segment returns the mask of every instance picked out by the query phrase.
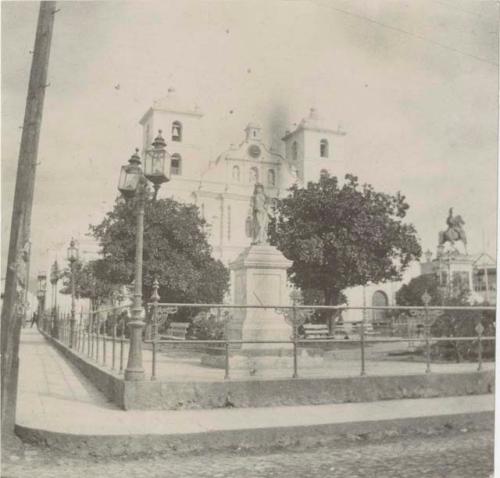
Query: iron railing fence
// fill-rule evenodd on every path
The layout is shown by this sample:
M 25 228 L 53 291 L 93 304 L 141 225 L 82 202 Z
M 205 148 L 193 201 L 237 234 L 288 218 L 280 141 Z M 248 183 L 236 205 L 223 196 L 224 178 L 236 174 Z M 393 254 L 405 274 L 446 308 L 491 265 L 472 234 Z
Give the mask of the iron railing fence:
M 346 350 L 358 365 L 358 374 L 367 375 L 367 362 L 376 347 L 383 344 L 401 344 L 406 351 L 414 352 L 425 366 L 425 373 L 430 373 L 434 353 L 438 347 L 467 348 L 469 361 L 474 358 L 478 371 L 483 370 L 483 353 L 485 344 L 495 345 L 495 307 L 487 306 L 334 306 L 293 304 L 289 305 L 237 305 L 202 303 L 194 304 L 153 302 L 146 305 L 144 339 L 146 359 L 144 363 L 150 370 L 150 380 L 158 379 L 159 359 L 167 354 L 173 359 L 166 365 L 162 362 L 161 378 L 169 378 L 174 370 L 179 350 L 189 355 L 194 350 L 220 354 L 225 380 L 233 376 L 231 359 L 244 346 L 281 346 L 290 349 L 290 374 L 295 379 L 307 369 L 301 363 L 304 351 Z M 57 329 L 59 340 L 68 347 L 116 373 L 123 374 L 130 347 L 127 329 L 130 305 L 105 307 L 92 311 L 78 314 L 72 336 L 71 314 L 47 315 L 42 321 L 42 329 L 51 336 Z M 245 309 L 263 310 L 271 309 L 283 315 L 292 328 L 288 340 L 247 340 L 236 338 L 228 333 L 233 315 Z M 350 311 L 361 311 L 361 319 L 350 324 L 337 320 L 334 328 L 325 335 L 312 337 L 304 332 L 304 326 L 319 311 L 335 311 L 337 317 Z M 168 332 L 180 317 L 186 320 L 186 311 L 190 312 L 190 324 L 197 321 L 192 319 L 202 313 L 207 316 L 208 329 L 194 336 L 188 332 L 186 337 L 174 336 Z M 385 311 L 390 317 L 390 326 L 376 330 L 366 316 L 369 311 Z M 467 329 L 470 333 L 463 335 L 458 334 L 464 321 L 470 324 Z M 440 330 L 436 326 L 439 320 L 442 326 Z M 198 364 L 201 372 L 207 369 Z M 448 325 L 453 322 L 455 328 Z
M 75 318 L 75 324 L 71 325 L 71 314 L 66 312 L 46 314 L 42 323 L 42 329 L 49 335 L 57 339 L 67 347 L 93 360 L 100 365 L 122 374 L 125 369 L 124 365 L 128 352 L 127 319 L 130 305 L 116 306 L 103 307 L 93 311 L 81 311 Z
M 162 317 L 153 327 L 156 332 L 147 342 L 152 345 L 151 379 L 155 380 L 157 376 L 158 353 L 162 344 L 173 347 L 196 345 L 219 346 L 224 352 L 224 379 L 230 379 L 230 357 L 234 350 L 234 346 L 257 344 L 273 344 L 292 345 L 293 369 L 292 377 L 299 377 L 299 349 L 311 346 L 333 346 L 337 344 L 350 344 L 359 346 L 359 355 L 360 375 L 366 375 L 366 349 L 374 344 L 407 343 L 410 349 L 419 347 L 425 357 L 425 373 L 431 372 L 432 348 L 438 343 L 471 343 L 475 346 L 477 361 L 477 370 L 481 372 L 483 364 L 483 342 L 495 342 L 495 306 L 439 306 L 435 305 L 413 306 L 348 306 L 304 305 L 300 304 L 284 305 L 235 305 L 204 303 L 193 304 L 153 302 L 147 305 L 152 311 L 152 322 Z M 220 317 L 222 312 L 229 312 L 227 323 L 231 322 L 230 311 L 245 309 L 255 309 L 260 310 L 273 309 L 283 314 L 292 328 L 291 340 L 240 340 L 229 337 L 228 328 L 224 328 L 224 337 L 206 339 L 192 338 L 182 339 L 162 336 L 158 331 L 160 325 L 164 325 L 170 315 L 170 322 L 174 323 L 176 314 L 183 309 L 197 309 L 201 312 L 209 313 L 215 311 L 214 319 Z M 336 338 L 336 330 L 329 330 L 328 337 L 318 338 L 307 338 L 307 334 L 301 334 L 300 330 L 316 311 L 330 311 L 340 313 L 350 311 L 363 311 L 361 320 L 351 322 L 350 330 L 346 332 L 346 323 L 337 320 L 337 325 L 342 324 L 338 330 L 344 338 Z M 378 336 L 364 313 L 369 311 L 384 311 L 391 315 L 391 336 Z M 448 327 L 449 336 L 442 336 L 446 331 L 446 321 L 456 321 L 452 314 L 466 312 L 472 315 L 458 317 L 459 322 L 474 322 L 474 335 L 457 336 L 452 328 Z M 432 335 L 432 326 L 441 319 L 443 327 L 440 336 Z M 406 334 L 401 334 L 401 326 L 397 330 L 394 322 L 407 322 Z M 490 323 L 486 328 L 482 323 L 485 319 Z M 484 313 L 493 314 L 489 319 Z M 443 319 L 445 313 L 450 314 Z

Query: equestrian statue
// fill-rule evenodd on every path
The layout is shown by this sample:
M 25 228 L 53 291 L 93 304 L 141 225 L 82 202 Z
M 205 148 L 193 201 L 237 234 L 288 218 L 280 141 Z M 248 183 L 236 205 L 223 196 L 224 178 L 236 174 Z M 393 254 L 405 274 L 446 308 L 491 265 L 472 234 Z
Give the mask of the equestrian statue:
M 453 216 L 453 208 L 450 208 L 448 216 L 446 220 L 447 225 L 448 229 L 444 231 L 440 231 L 439 234 L 438 245 L 443 247 L 445 243 L 449 242 L 453 248 L 456 241 L 462 241 L 466 255 L 467 253 L 467 240 L 465 231 L 463 228 L 465 222 L 460 215 Z

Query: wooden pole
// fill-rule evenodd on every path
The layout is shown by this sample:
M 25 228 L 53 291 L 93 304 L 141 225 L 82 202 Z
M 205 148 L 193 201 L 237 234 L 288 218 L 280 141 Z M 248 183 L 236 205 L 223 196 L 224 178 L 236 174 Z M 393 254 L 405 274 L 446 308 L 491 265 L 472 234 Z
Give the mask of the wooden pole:
M 27 286 L 26 273 L 29 258 L 28 251 L 30 236 L 31 217 L 38 149 L 47 77 L 56 1 L 42 1 L 40 5 L 33 57 L 31 68 L 17 171 L 11 226 L 6 280 L 1 319 L 1 351 L 2 355 L 1 372 L 1 400 L 2 438 L 6 438 L 14 432 L 19 360 L 18 355 L 22 317 L 18 311 L 24 300 L 24 291 Z

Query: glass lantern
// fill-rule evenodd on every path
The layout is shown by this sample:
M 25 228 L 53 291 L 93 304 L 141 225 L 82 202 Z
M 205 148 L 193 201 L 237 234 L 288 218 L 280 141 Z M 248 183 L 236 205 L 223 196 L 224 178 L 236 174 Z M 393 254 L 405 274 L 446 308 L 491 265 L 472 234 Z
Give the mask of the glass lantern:
M 122 195 L 126 198 L 133 197 L 136 191 L 140 181 L 141 176 L 140 159 L 137 148 L 135 152 L 131 157 L 128 164 L 121 167 L 120 175 L 119 179 L 118 188 Z
M 72 239 L 70 243 L 70 245 L 67 250 L 67 259 L 71 262 L 78 260 L 79 254 L 78 248 L 76 246 L 74 239 Z
M 160 129 L 158 135 L 154 140 L 152 144 L 153 147 L 146 152 L 144 163 L 144 176 L 155 185 L 159 185 L 169 180 L 167 173 L 168 154 L 165 148 L 166 144 L 164 139 L 162 136 L 162 132 Z
M 45 272 L 39 272 L 37 277 L 38 281 L 38 291 L 44 294 L 47 289 L 47 276 Z
M 56 284 L 60 278 L 60 272 L 58 264 L 56 259 L 53 264 L 51 270 L 50 276 L 50 280 L 51 284 Z

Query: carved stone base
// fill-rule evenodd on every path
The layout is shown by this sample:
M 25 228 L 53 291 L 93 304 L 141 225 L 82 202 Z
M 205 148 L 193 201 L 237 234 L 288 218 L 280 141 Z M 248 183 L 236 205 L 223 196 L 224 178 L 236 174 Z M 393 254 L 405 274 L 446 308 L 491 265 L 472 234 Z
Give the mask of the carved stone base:
M 229 370 L 248 371 L 249 376 L 256 375 L 261 375 L 265 370 L 288 369 L 293 370 L 293 354 L 292 350 L 250 349 L 252 350 L 231 351 L 229 359 Z M 298 354 L 298 360 L 299 368 L 320 368 L 324 366 L 326 357 L 321 353 L 310 354 L 305 350 L 301 350 Z M 213 353 L 208 353 L 201 357 L 201 364 L 213 367 L 223 369 L 225 368 L 225 356 L 223 351 Z

